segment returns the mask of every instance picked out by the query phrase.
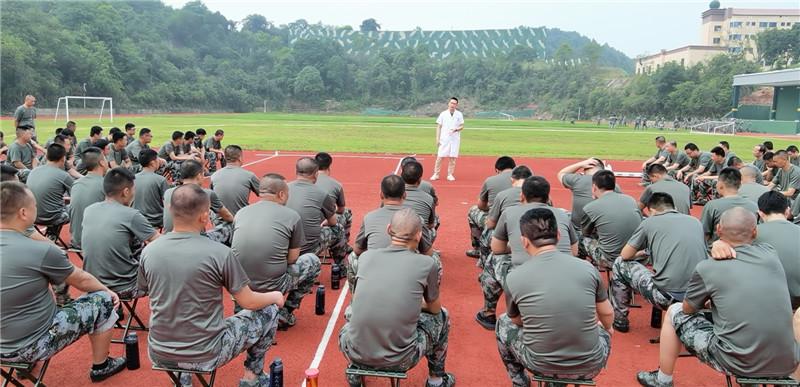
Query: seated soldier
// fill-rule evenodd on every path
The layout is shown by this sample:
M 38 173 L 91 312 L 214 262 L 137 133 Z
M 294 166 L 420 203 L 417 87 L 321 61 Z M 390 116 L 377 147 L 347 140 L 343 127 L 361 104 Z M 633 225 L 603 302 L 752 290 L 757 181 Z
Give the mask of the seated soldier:
M 664 136 L 657 136 L 655 139 L 655 145 L 657 149 L 656 153 L 651 157 L 644 161 L 641 168 L 642 170 L 642 181 L 639 185 L 645 186 L 650 183 L 649 176 L 647 173 L 647 169 L 650 165 L 655 164 L 663 164 L 667 162 L 670 156 L 670 154 L 667 148 L 667 144 L 666 140 Z
M 752 244 L 756 233 L 757 217 L 750 211 L 738 206 L 723 212 L 717 230 L 721 239 L 736 249 L 736 258 L 727 260 L 706 259 L 698 263 L 692 276 L 683 303 L 670 306 L 661 330 L 659 370 L 638 373 L 637 379 L 642 386 L 671 387 L 675 364 L 683 345 L 702 362 L 723 373 L 751 377 L 785 377 L 794 372 L 800 361 L 800 346 L 793 336 L 789 294 L 783 269 L 774 249 L 767 244 Z M 710 307 L 713 317 L 713 323 L 699 310 Z
M 717 190 L 721 197 L 717 199 L 710 201 L 705 205 L 701 214 L 700 220 L 703 226 L 703 231 L 707 241 L 712 242 L 719 238 L 715 233 L 718 222 L 723 212 L 731 208 L 738 207 L 742 207 L 747 209 L 757 216 L 758 214 L 758 208 L 755 203 L 738 195 L 738 191 L 741 184 L 741 174 L 736 168 L 725 168 L 720 172 L 717 184 Z
M 476 316 L 476 321 L 486 329 L 494 329 L 496 324 L 496 317 L 495 310 L 503 289 L 508 273 L 515 267 L 523 263 L 529 257 L 521 243 L 520 219 L 529 210 L 535 208 L 544 208 L 552 211 L 556 218 L 559 232 L 562 237 L 557 246 L 560 252 L 576 256 L 578 252 L 578 240 L 570 221 L 569 217 L 564 210 L 555 208 L 549 205 L 550 199 L 550 184 L 545 178 L 538 176 L 530 176 L 524 180 L 520 194 L 520 204 L 509 207 L 501 214 L 493 234 L 491 245 L 492 252 L 485 261 L 479 278 L 484 298 L 484 307 Z
M 47 163 L 31 171 L 28 177 L 27 185 L 33 193 L 37 201 L 37 215 L 36 224 L 47 226 L 46 236 L 54 241 L 59 237 L 63 225 L 69 223 L 69 206 L 65 203 L 64 196 L 70 193 L 74 180 L 63 168 L 67 150 L 61 144 L 51 144 L 47 149 Z
M 689 156 L 690 160 L 689 164 L 678 170 L 675 175 L 676 179 L 682 181 L 687 185 L 694 181 L 694 177 L 702 174 L 710 170 L 713 164 L 711 153 L 700 151 L 696 144 L 692 143 L 687 143 L 684 148 L 685 153 Z
M 115 310 L 119 302 L 118 297 L 95 278 L 69 262 L 66 253 L 51 243 L 35 241 L 25 236 L 25 230 L 34 224 L 37 212 L 35 199 L 31 191 L 19 182 L 3 182 L 0 186 L 0 242 L 0 313 L 3 317 L 0 321 L 0 358 L 5 362 L 21 362 L 32 363 L 50 358 L 85 334 L 90 336 L 93 366 L 88 376 L 94 382 L 103 380 L 121 371 L 126 365 L 125 358 L 108 358 L 113 326 L 118 318 Z M 63 282 L 87 293 L 61 308 L 57 307 L 47 285 Z
M 142 128 L 139 132 L 138 139 L 129 143 L 126 147 L 126 153 L 128 154 L 132 164 L 132 172 L 138 173 L 141 169 L 141 165 L 139 160 L 139 156 L 142 151 L 146 149 L 150 149 L 149 145 L 152 141 L 152 131 L 148 128 Z
M 284 304 L 281 292 L 260 293 L 251 290 L 247 274 L 230 249 L 201 235 L 209 219 L 210 200 L 207 193 L 198 185 L 179 186 L 172 195 L 170 203 L 175 230 L 146 246 L 142 253 L 138 278 L 138 291 L 149 295 L 151 312 L 148 351 L 152 363 L 160 367 L 208 371 L 217 369 L 247 351 L 244 374 L 239 387 L 268 386 L 270 377 L 263 372 L 265 355 L 273 342 L 276 331 L 278 308 Z M 226 319 L 223 315 L 223 287 L 244 310 Z M 181 385 L 190 384 L 191 374 L 181 374 Z
M 429 181 L 425 180 L 421 180 L 419 187 L 419 189 L 429 194 L 434 200 L 434 206 L 438 206 L 438 197 L 435 190 L 433 186 Z M 418 161 L 415 157 L 411 156 L 406 156 L 401 161 L 401 169 L 408 163 L 412 161 Z M 438 229 L 440 224 L 439 215 L 437 214 L 434 228 Z
M 790 163 L 787 151 L 779 151 L 774 154 L 773 160 L 774 164 L 778 168 L 777 172 L 767 187 L 780 192 L 791 201 L 794 201 L 800 193 L 800 167 Z
M 602 160 L 595 158 L 590 158 L 583 161 L 575 163 L 565 167 L 557 173 L 557 177 L 563 186 L 571 191 L 572 195 L 572 208 L 570 213 L 573 226 L 579 239 L 582 240 L 581 231 L 581 223 L 584 213 L 584 209 L 585 205 L 594 200 L 592 192 L 592 176 L 597 172 L 605 169 L 605 165 Z M 583 249 L 582 244 L 579 244 L 579 257 L 583 258 L 589 255 Z M 615 192 L 621 192 L 620 187 L 615 187 Z
M 96 142 L 102 138 L 103 127 L 98 126 L 92 126 L 90 129 L 90 133 L 89 137 L 82 140 L 76 145 L 75 153 L 75 157 L 76 169 L 82 174 L 86 171 L 81 161 L 82 155 L 85 150 L 93 146 L 96 146 Z M 104 149 L 104 147 L 100 147 L 100 149 Z
M 180 166 L 183 161 L 194 159 L 194 155 L 184 153 L 183 145 L 184 139 L 184 133 L 180 131 L 174 131 L 171 137 L 171 141 L 166 142 L 158 151 L 158 156 L 166 161 L 166 167 L 171 171 L 173 183 L 181 180 L 180 171 Z
M 616 180 L 613 172 L 606 170 L 595 173 L 592 177 L 592 189 L 593 195 L 596 199 L 585 206 L 582 224 L 583 247 L 591 257 L 595 265 L 599 267 L 611 268 L 614 260 L 619 256 L 622 249 L 641 222 L 642 218 L 638 207 L 634 199 L 629 196 L 613 191 L 616 185 Z
M 159 166 L 159 162 L 157 154 L 153 149 L 145 149 L 140 153 L 139 158 L 142 168 L 141 172 L 136 174 L 135 194 L 132 206 L 140 212 L 146 218 L 153 228 L 160 229 L 163 225 L 164 194 L 170 186 L 165 177 L 157 173 Z
M 209 195 L 210 203 L 210 209 L 213 214 L 212 221 L 215 225 L 213 229 L 204 231 L 203 234 L 215 241 L 230 246 L 233 232 L 233 223 L 234 217 L 224 205 L 217 195 L 213 190 L 204 188 L 204 191 Z M 180 172 L 182 177 L 181 185 L 195 184 L 202 187 L 202 183 L 204 176 L 203 166 L 197 160 L 188 160 L 183 162 L 180 168 Z M 163 215 L 164 223 L 163 232 L 169 232 L 173 230 L 172 217 L 168 207 L 170 202 L 171 196 L 176 188 L 174 187 L 167 190 L 164 194 L 164 208 Z
M 31 171 L 38 166 L 38 161 L 36 157 L 36 152 L 32 144 L 32 134 L 29 128 L 16 128 L 16 139 L 8 146 L 7 155 L 7 162 L 18 170 L 18 177 L 21 182 L 25 183 Z
M 184 140 L 182 146 L 182 150 L 183 154 L 189 155 L 193 155 L 196 160 L 203 160 L 200 150 L 195 147 L 196 134 L 191 131 L 187 131 L 184 135 Z
M 200 161 L 204 168 L 204 171 L 208 172 L 206 157 L 205 137 L 207 133 L 204 128 L 198 128 L 195 132 L 196 135 L 193 141 L 194 148 L 196 149 L 200 157 L 199 161 Z
M 139 246 L 144 242 L 152 242 L 161 235 L 154 229 L 140 212 L 130 206 L 136 192 L 133 173 L 122 166 L 109 171 L 103 179 L 103 189 L 106 195 L 106 200 L 93 204 L 86 208 L 83 218 L 81 243 L 84 259 L 84 269 L 119 295 L 121 299 L 128 300 L 138 297 L 136 286 L 137 272 L 141 250 Z
M 250 193 L 259 194 L 259 180 L 254 173 L 242 167 L 243 159 L 243 150 L 237 145 L 230 145 L 225 148 L 225 158 L 228 164 L 224 167 L 213 174 L 210 179 L 210 187 L 215 191 L 226 208 L 235 216 L 238 211 L 249 204 Z
M 689 165 L 691 160 L 687 154 L 679 150 L 676 141 L 673 140 L 666 143 L 665 148 L 669 155 L 664 165 L 670 177 L 675 177 L 676 173 Z
M 319 167 L 319 172 L 315 184 L 329 195 L 334 201 L 336 205 L 336 211 L 337 223 L 344 231 L 344 236 L 342 240 L 345 245 L 346 255 L 351 249 L 348 244 L 350 237 L 350 232 L 352 221 L 352 213 L 350 209 L 346 207 L 346 203 L 343 186 L 335 179 L 331 177 L 331 172 L 330 168 L 333 161 L 331 156 L 327 153 L 322 152 L 315 154 L 315 160 Z
M 289 198 L 285 206 L 296 211 L 300 216 L 303 222 L 303 228 L 305 239 L 300 251 L 301 255 L 311 253 L 320 256 L 324 250 L 328 250 L 336 265 L 341 265 L 347 254 L 347 244 L 344 238 L 344 230 L 337 222 L 335 201 L 324 191 L 315 185 L 318 173 L 318 163 L 311 157 L 302 157 L 296 163 L 296 179 L 289 184 Z
M 106 159 L 102 157 L 101 149 L 92 147 L 84 151 L 83 162 L 88 172 L 83 178 L 79 179 L 73 184 L 69 209 L 71 240 L 71 247 L 77 249 L 81 249 L 82 228 L 85 209 L 95 203 L 105 200 L 106 196 L 103 187 L 103 177 L 109 168 Z
M 227 157 L 223 150 L 221 142 L 224 137 L 224 132 L 221 128 L 215 131 L 214 135 L 205 141 L 206 157 L 209 164 L 209 172 L 214 173 L 217 169 L 217 160 L 219 160 L 220 168 L 225 168 Z
M 394 213 L 388 228 L 392 244 L 386 248 L 370 249 L 361 256 L 351 308 L 352 314 L 339 333 L 339 343 L 340 349 L 349 362 L 355 366 L 383 370 L 406 371 L 415 366 L 424 355 L 428 361 L 429 376 L 426 383 L 427 387 L 455 385 L 455 377 L 450 373 L 444 372 L 450 323 L 448 312 L 441 306 L 437 265 L 431 257 L 414 253 L 422 236 L 422 225 L 417 214 L 408 207 Z M 347 375 L 351 387 L 361 386 L 360 377 Z
M 260 201 L 241 209 L 235 217 L 232 250 L 251 280 L 250 286 L 256 292 L 278 291 L 288 295 L 279 313 L 278 330 L 284 330 L 295 325 L 296 319 L 293 313 L 299 307 L 304 296 L 309 293 L 320 273 L 321 265 L 319 258 L 313 254 L 300 255 L 300 247 L 305 238 L 301 219 L 297 212 L 285 206 L 290 191 L 283 176 L 276 174 L 267 174 L 260 182 Z
M 700 205 L 705 205 L 709 198 L 713 199 L 717 197 L 718 189 L 716 188 L 717 178 L 720 172 L 727 166 L 726 161 L 725 152 L 722 147 L 718 146 L 711 149 L 711 154 L 712 164 L 708 170 L 700 174 L 695 174 L 691 183 L 692 191 L 692 197 L 693 203 Z
M 730 150 L 730 145 L 728 141 L 727 141 L 722 140 L 718 144 L 725 152 L 725 165 L 728 165 L 730 159 L 737 156 L 734 152 Z
M 538 375 L 570 379 L 592 379 L 605 367 L 610 351 L 613 311 L 608 299 L 608 292 L 597 271 L 591 264 L 558 251 L 559 232 L 556 218 L 551 210 L 543 208 L 534 208 L 527 211 L 520 220 L 521 242 L 525 250 L 524 262 L 509 274 L 504 288 L 506 295 L 507 313 L 501 316 L 497 323 L 496 335 L 499 353 L 514 387 L 528 387 L 530 383 L 526 369 Z
M 771 182 L 775 175 L 776 176 L 779 169 L 776 165 L 774 159 L 775 154 L 771 151 L 769 151 L 764 154 L 763 158 L 766 170 L 762 174 L 764 181 Z
M 533 175 L 531 170 L 527 166 L 519 165 L 512 169 L 511 178 L 512 187 L 506 189 L 497 194 L 495 198 L 494 204 L 488 214 L 485 223 L 485 227 L 481 236 L 480 245 L 482 256 L 487 257 L 491 252 L 491 242 L 493 231 L 496 226 L 500 216 L 505 209 L 520 203 L 522 183 L 528 178 Z
M 136 136 L 136 125 L 130 122 L 125 124 L 126 145 L 127 145 L 135 141 L 136 139 L 135 134 Z
M 758 179 L 759 177 L 763 178 L 758 170 L 754 167 L 745 165 L 739 169 L 742 177 L 739 191 L 739 195 L 756 203 L 761 195 L 766 192 L 771 190 L 763 184 L 758 183 Z
M 66 151 L 65 161 L 63 167 L 65 171 L 69 173 L 70 176 L 77 180 L 83 177 L 77 170 L 74 163 L 75 161 L 72 142 L 68 136 L 62 134 L 54 136 L 52 143 L 60 144 L 65 147 Z M 46 161 L 46 153 L 44 158 Z
M 629 308 L 634 290 L 640 294 L 649 302 L 660 309 L 665 310 L 673 303 L 682 301 L 691 275 L 697 263 L 707 257 L 707 250 L 700 222 L 694 217 L 676 212 L 673 198 L 666 192 L 655 192 L 649 197 L 647 206 L 650 216 L 641 223 L 623 249 L 620 256 L 614 261 L 610 285 L 612 289 L 613 303 L 615 313 L 614 328 L 621 332 L 629 332 Z M 645 255 L 638 252 L 648 249 L 652 262 L 652 272 L 639 260 Z
M 424 173 L 422 164 L 416 161 L 411 161 L 402 166 L 401 177 L 405 184 L 405 190 L 406 196 L 404 202 L 405 206 L 414 210 L 420 217 L 423 223 L 423 236 L 431 245 L 435 242 L 436 236 L 436 227 L 435 229 L 436 217 L 434 198 L 426 192 L 419 188 Z
M 486 178 L 482 186 L 477 203 L 470 208 L 468 214 L 468 221 L 471 232 L 471 238 L 472 250 L 468 250 L 465 254 L 470 257 L 475 258 L 486 258 L 481 256 L 480 249 L 480 240 L 488 214 L 491 211 L 496 195 L 506 189 L 511 187 L 511 181 L 510 176 L 512 171 L 516 166 L 515 162 L 511 157 L 503 156 L 496 160 L 495 165 L 495 175 Z
M 765 162 L 763 158 L 764 154 L 767 152 L 766 147 L 762 144 L 758 144 L 753 147 L 752 154 L 754 159 L 751 165 L 755 166 L 759 172 L 759 173 L 763 172 L 767 169 Z
M 110 168 L 123 167 L 129 169 L 133 166 L 126 150 L 127 142 L 125 133 L 120 131 L 113 134 L 111 139 L 111 143 L 108 148 L 108 160 Z
M 665 167 L 659 164 L 654 164 L 647 168 L 647 172 L 650 177 L 651 184 L 644 190 L 639 199 L 638 205 L 640 210 L 644 210 L 651 196 L 655 193 L 665 193 L 671 196 L 673 203 L 673 209 L 682 214 L 688 215 L 692 206 L 691 199 L 691 190 L 685 185 L 673 179 L 668 173 Z

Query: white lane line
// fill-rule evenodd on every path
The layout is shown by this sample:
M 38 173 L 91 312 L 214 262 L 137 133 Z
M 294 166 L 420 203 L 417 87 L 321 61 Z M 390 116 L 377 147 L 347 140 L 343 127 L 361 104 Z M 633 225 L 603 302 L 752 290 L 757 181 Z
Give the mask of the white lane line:
M 401 158 L 398 162 L 395 169 L 394 170 L 391 174 L 398 175 L 400 171 L 401 167 L 402 160 L 408 157 L 415 157 L 417 156 L 416 152 L 415 154 Z
M 326 349 L 331 338 L 337 321 L 347 295 L 349 291 L 349 283 L 345 281 L 344 285 L 341 289 L 340 293 L 325 330 L 322 338 L 317 348 L 314 358 L 308 368 L 314 368 L 318 369 L 324 356 Z M 300 387 L 306 387 L 306 381 L 304 380 Z
M 405 156 L 389 156 L 367 155 L 339 155 L 333 154 L 332 156 L 335 158 L 344 158 L 367 159 L 379 159 L 398 160 L 402 160 Z M 304 153 L 282 153 L 277 156 L 280 157 L 312 157 L 315 155 L 311 153 L 306 154 Z M 269 154 L 257 153 L 256 152 L 256 156 L 266 156 Z M 417 160 L 424 160 L 424 158 L 417 158 Z
M 277 150 L 276 152 L 268 157 L 264 158 L 254 161 L 247 163 L 242 165 L 242 167 L 246 167 L 272 159 L 280 156 Z

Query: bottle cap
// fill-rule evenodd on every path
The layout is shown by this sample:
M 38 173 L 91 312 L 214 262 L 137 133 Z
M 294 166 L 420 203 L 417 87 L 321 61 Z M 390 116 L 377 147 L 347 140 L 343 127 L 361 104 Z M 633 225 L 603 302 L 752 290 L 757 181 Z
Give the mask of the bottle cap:
M 318 369 L 310 368 L 305 371 L 305 376 L 308 378 L 318 377 L 319 373 L 319 371 Z

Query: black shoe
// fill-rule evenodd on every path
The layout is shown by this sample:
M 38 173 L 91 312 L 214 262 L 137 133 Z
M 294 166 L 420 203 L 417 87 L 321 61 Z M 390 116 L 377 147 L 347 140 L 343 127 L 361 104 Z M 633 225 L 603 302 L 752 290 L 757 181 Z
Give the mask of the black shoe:
M 496 324 L 496 315 L 486 315 L 480 310 L 476 315 L 475 319 L 481 326 L 488 330 L 495 330 Z
M 629 326 L 629 321 L 627 318 L 621 319 L 616 319 L 615 317 L 613 324 L 613 329 L 618 332 L 625 333 L 629 332 L 630 327 Z
M 474 258 L 480 258 L 480 251 L 477 249 L 471 249 L 473 250 L 468 250 L 464 253 L 469 257 Z
M 111 358 L 110 356 L 107 360 L 107 365 L 103 369 L 97 370 L 92 369 L 89 376 L 92 382 L 98 382 L 106 379 L 118 373 L 123 370 L 126 366 L 126 357 Z

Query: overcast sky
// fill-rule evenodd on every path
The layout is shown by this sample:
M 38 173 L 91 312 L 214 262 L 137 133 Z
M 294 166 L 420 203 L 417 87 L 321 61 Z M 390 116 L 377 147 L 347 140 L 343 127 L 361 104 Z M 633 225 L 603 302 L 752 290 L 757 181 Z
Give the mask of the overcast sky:
M 222 0 L 203 0 L 209 9 L 220 12 L 229 19 L 238 21 L 253 13 L 261 14 L 275 24 L 285 24 L 302 18 L 313 24 L 319 22 L 328 25 L 350 25 L 357 29 L 363 19 L 375 18 L 384 30 L 411 30 L 417 27 L 427 30 L 496 29 L 511 28 L 522 25 L 535 27 L 542 26 L 577 32 L 618 49 L 631 57 L 700 42 L 701 13 L 707 9 L 709 1 L 699 0 L 616 0 L 550 0 L 508 1 L 440 0 L 436 2 L 413 0 L 330 1 Z M 721 0 L 722 7 L 753 8 L 798 8 L 798 1 L 743 1 Z M 163 0 L 165 4 L 178 8 L 183 6 L 188 0 Z

